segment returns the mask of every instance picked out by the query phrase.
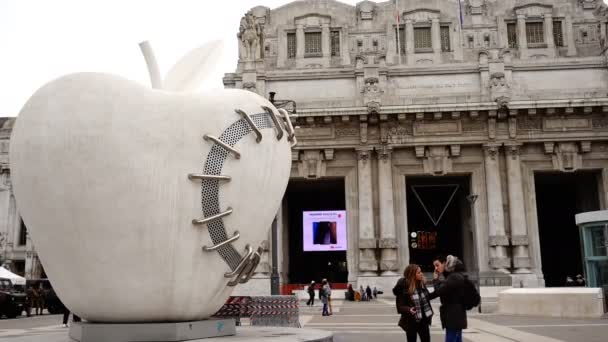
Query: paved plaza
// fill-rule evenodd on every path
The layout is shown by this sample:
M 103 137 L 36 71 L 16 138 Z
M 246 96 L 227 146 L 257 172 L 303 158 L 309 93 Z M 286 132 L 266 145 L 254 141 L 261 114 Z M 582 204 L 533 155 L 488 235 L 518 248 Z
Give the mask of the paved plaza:
M 608 335 L 608 319 L 567 319 L 545 318 L 515 317 L 492 314 L 471 313 L 469 317 L 469 329 L 464 332 L 464 340 L 468 342 L 511 342 L 515 341 L 530 342 L 573 342 L 577 341 L 594 342 L 605 342 Z M 311 309 L 302 303 L 300 320 L 304 328 L 333 331 L 335 342 L 356 342 L 360 341 L 389 342 L 405 342 L 405 333 L 396 325 L 399 317 L 395 312 L 392 299 L 388 298 L 367 302 L 354 302 L 334 301 L 334 315 L 322 318 L 320 302 Z M 26 318 L 8 319 L 0 320 L 0 341 L 15 342 L 59 342 L 68 341 L 67 333 L 68 329 L 61 326 L 62 315 L 45 315 Z M 432 342 L 443 342 L 443 335 L 438 319 L 435 319 L 431 328 Z M 244 320 L 244 327 L 238 329 L 247 329 L 248 322 Z

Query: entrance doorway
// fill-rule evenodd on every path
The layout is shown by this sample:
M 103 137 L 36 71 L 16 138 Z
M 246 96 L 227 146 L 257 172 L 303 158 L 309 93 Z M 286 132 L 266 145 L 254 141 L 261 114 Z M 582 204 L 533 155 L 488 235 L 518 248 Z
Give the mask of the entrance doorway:
M 466 227 L 471 227 L 471 207 L 467 199 L 469 194 L 470 184 L 468 176 L 451 176 L 442 178 L 430 177 L 406 177 L 406 183 L 408 234 L 408 240 L 411 263 L 418 264 L 424 272 L 433 272 L 432 261 L 439 254 L 447 255 L 451 254 L 463 259 L 466 266 L 474 261 L 472 229 L 466 229 L 472 234 L 464 234 Z
M 536 201 L 541 255 L 542 267 L 546 287 L 565 286 L 567 276 L 574 278 L 578 274 L 583 274 L 583 266 L 581 256 L 581 246 L 578 228 L 575 223 L 575 214 L 588 211 L 599 210 L 599 197 L 597 181 L 598 173 L 588 172 L 566 174 L 548 173 L 535 173 Z
M 319 282 L 324 278 L 333 283 L 347 283 L 348 277 L 346 248 L 347 244 L 346 235 L 349 229 L 345 216 L 339 211 L 345 211 L 346 206 L 344 178 L 330 178 L 321 180 L 290 180 L 286 193 L 287 215 L 286 226 L 288 230 L 288 248 L 289 268 L 288 275 L 289 283 L 305 284 L 313 280 Z M 319 219 L 310 219 L 311 212 L 324 212 L 329 214 L 335 214 L 337 219 L 329 219 L 327 215 Z M 305 228 L 311 231 L 305 234 Z M 306 227 L 304 223 L 306 215 Z

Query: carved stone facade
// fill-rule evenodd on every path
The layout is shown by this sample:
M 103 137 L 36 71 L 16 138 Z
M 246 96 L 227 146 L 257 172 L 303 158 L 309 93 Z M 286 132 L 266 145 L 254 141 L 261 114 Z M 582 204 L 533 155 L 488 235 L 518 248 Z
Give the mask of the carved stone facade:
M 608 54 L 604 48 L 607 29 L 608 10 L 602 1 L 565 0 L 547 1 L 506 1 L 464 0 L 462 35 L 457 1 L 403 1 L 397 10 L 393 2 L 361 1 L 356 7 L 329 0 L 295 2 L 267 12 L 263 38 L 275 48 L 250 70 L 225 75 L 225 87 L 244 87 L 244 80 L 256 82 L 258 93 L 276 92 L 278 98 L 297 101 L 296 124 L 299 144 L 294 148 L 293 178 L 345 177 L 349 231 L 348 269 L 350 283 L 373 284 L 386 288 L 410 261 L 406 192 L 411 177 L 429 177 L 436 180 L 463 174 L 470 181 L 471 215 L 467 226 L 474 236 L 464 240 L 473 252 L 464 251 L 465 264 L 474 265 L 481 273 L 510 275 L 515 285 L 536 286 L 544 285 L 535 197 L 535 175 L 544 172 L 575 175 L 582 171 L 598 173 L 598 200 L 604 210 L 608 202 L 608 104 L 606 93 L 608 74 Z M 308 45 L 315 34 L 322 40 L 315 55 Z M 395 11 L 400 14 L 400 26 L 395 25 Z M 288 221 L 279 223 L 286 230 Z

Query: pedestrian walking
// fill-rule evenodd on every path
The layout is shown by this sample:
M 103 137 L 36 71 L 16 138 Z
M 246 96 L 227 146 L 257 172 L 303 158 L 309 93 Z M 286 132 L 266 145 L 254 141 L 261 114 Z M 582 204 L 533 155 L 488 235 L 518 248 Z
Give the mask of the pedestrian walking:
M 432 322 L 433 311 L 430 302 L 437 294 L 431 293 L 427 290 L 422 272 L 419 266 L 414 264 L 409 264 L 404 271 L 404 277 L 399 280 L 393 289 L 393 292 L 396 297 L 396 304 L 397 310 L 401 315 L 399 325 L 406 333 L 407 342 L 416 342 L 418 335 L 422 342 L 430 342 L 430 326 Z
M 464 300 L 467 285 L 463 274 L 464 266 L 462 262 L 455 256 L 449 255 L 445 258 L 441 256 L 436 257 L 433 263 L 435 268 L 433 284 L 435 289 L 434 296 L 439 297 L 441 302 L 440 313 L 440 319 L 442 324 L 442 328 L 446 330 L 446 342 L 462 342 L 462 330 L 467 328 L 467 318 Z M 445 280 L 439 279 L 442 274 Z
M 25 306 L 26 316 L 29 317 L 31 316 L 32 308 L 35 308 L 35 304 L 34 293 L 33 289 L 31 285 L 28 285 L 26 289 L 26 301 Z
M 43 314 L 44 306 L 44 292 L 41 286 L 39 285 L 33 287 L 32 294 L 34 303 L 35 313 L 37 315 L 41 315 Z
M 315 290 L 315 281 L 313 280 L 308 287 L 307 291 L 309 296 L 309 300 L 307 302 L 307 306 L 314 306 Z
M 327 280 L 327 289 L 326 293 L 328 304 L 328 309 L 329 315 L 332 315 L 333 313 L 332 300 L 332 293 L 331 282 L 330 284 Z
M 361 301 L 365 301 L 367 300 L 366 296 L 366 292 L 364 290 L 362 285 L 360 285 L 359 291 L 361 295 Z
M 372 298 L 372 291 L 369 285 L 366 288 L 366 297 L 367 297 L 370 302 Z
M 372 293 L 373 291 L 373 298 L 376 299 L 377 299 L 377 296 L 378 292 L 376 287 L 374 286 Z
M 330 315 L 328 309 L 328 298 L 327 293 L 330 291 L 329 286 L 326 279 L 322 279 L 322 285 L 320 291 L 321 302 L 323 303 L 322 316 L 328 316 Z

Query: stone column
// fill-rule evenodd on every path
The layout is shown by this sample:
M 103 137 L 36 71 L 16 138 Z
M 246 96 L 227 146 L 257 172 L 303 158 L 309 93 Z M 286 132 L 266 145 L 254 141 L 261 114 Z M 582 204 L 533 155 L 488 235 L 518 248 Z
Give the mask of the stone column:
M 567 56 L 575 56 L 577 53 L 575 42 L 574 32 L 573 28 L 572 17 L 568 15 L 565 18 L 566 40 L 567 48 L 568 48 L 567 52 Z
M 435 63 L 440 63 L 441 61 L 441 34 L 439 18 L 433 18 L 432 21 L 431 31 L 432 45 L 434 55 Z
M 547 48 L 551 49 L 555 49 L 555 45 L 553 33 L 553 19 L 552 14 L 548 13 L 543 15 L 544 21 L 544 28 L 547 46 Z
M 524 201 L 523 182 L 522 177 L 520 157 L 520 144 L 510 144 L 505 146 L 507 153 L 506 163 L 507 169 L 509 204 L 509 214 L 511 229 L 511 239 L 513 247 L 513 260 L 515 269 L 515 273 L 530 273 L 530 259 L 528 247 L 529 242 Z
M 358 183 L 359 235 L 358 239 L 359 245 L 359 264 L 360 276 L 375 276 L 378 269 L 378 265 L 375 256 L 376 241 L 374 231 L 373 207 L 372 188 L 371 149 L 362 149 L 357 151 L 358 166 L 357 175 Z
M 278 28 L 277 57 L 277 67 L 280 68 L 284 67 L 287 57 L 287 34 L 283 27 L 282 26 Z
M 499 145 L 493 144 L 484 145 L 484 159 L 486 182 L 488 219 L 489 231 L 489 243 L 491 250 L 491 258 L 490 263 L 493 268 L 500 272 L 509 273 L 507 269 L 510 265 L 510 261 L 507 255 L 507 247 L 509 244 L 508 237 L 506 236 L 505 229 L 501 183 L 499 165 Z
M 340 32 L 340 47 L 342 60 L 342 64 L 344 65 L 348 65 L 348 67 L 351 63 L 350 54 L 350 46 L 348 28 L 344 26 Z
M 520 59 L 526 59 L 528 55 L 527 41 L 526 30 L 526 17 L 522 14 L 517 14 L 517 38 L 518 48 L 520 52 Z
M 303 26 L 302 24 L 297 24 L 296 27 L 296 59 L 300 59 L 304 58 L 305 46 L 305 38 Z
M 388 276 L 399 275 L 395 272 L 399 270 L 398 256 L 398 244 L 396 236 L 395 215 L 394 211 L 393 192 L 392 152 L 389 148 L 378 152 L 379 207 L 380 229 L 380 235 L 379 246 L 381 249 L 381 257 L 380 268 L 382 272 L 381 276 Z
M 322 51 L 323 61 L 324 67 L 329 67 L 330 65 L 331 53 L 331 43 L 330 30 L 329 23 L 323 23 L 322 26 Z
M 389 21 L 386 26 L 386 35 L 387 39 L 386 50 L 386 59 L 388 64 L 395 64 L 395 61 L 397 54 L 396 31 L 397 29 L 393 24 L 393 23 Z
M 414 56 L 415 51 L 414 48 L 414 32 L 413 21 L 410 19 L 406 19 L 405 24 L 405 47 L 407 64 L 413 65 L 415 63 Z

